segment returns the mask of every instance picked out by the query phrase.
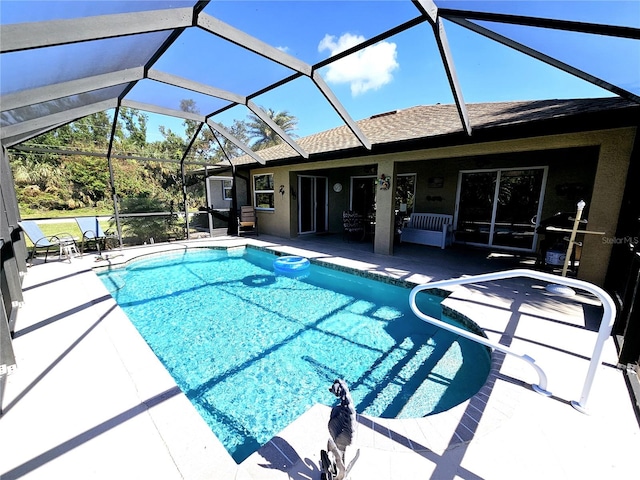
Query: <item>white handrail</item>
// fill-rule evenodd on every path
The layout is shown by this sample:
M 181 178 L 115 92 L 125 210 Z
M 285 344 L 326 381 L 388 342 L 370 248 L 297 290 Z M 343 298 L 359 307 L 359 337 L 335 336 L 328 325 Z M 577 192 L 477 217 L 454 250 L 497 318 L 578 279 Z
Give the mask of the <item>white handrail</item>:
M 426 315 L 419 310 L 415 302 L 416 296 L 420 291 L 451 286 L 520 277 L 528 277 L 587 291 L 595 295 L 602 303 L 604 310 L 589 368 L 586 376 L 580 400 L 571 402 L 572 407 L 583 413 L 587 413 L 586 406 L 597 368 L 600 363 L 604 344 L 611 332 L 616 314 L 616 307 L 611 297 L 601 288 L 584 281 L 527 269 L 516 269 L 506 271 L 477 275 L 427 283 L 414 287 L 410 294 L 410 306 L 416 316 L 422 320 L 459 335 L 502 352 L 515 356 L 529 363 L 537 371 L 539 378 L 539 383 L 531 386 L 535 391 L 546 396 L 552 395 L 547 390 L 547 378 L 543 371 L 530 356 L 521 354 L 508 347 L 463 329 Z

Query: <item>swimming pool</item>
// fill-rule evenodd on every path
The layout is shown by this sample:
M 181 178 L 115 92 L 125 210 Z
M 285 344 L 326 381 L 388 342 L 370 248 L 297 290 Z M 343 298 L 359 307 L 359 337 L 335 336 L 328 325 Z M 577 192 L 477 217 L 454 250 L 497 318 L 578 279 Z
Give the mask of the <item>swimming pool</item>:
M 273 266 L 275 255 L 251 248 L 223 250 L 200 248 L 134 260 L 124 267 L 99 272 L 99 277 L 192 403 L 237 462 L 243 460 L 317 402 L 332 406 L 336 398 L 327 390 L 336 377 L 347 380 L 358 413 L 386 417 L 419 417 L 447 410 L 475 394 L 486 380 L 491 362 L 487 348 L 416 319 L 409 307 L 409 289 L 312 264 L 304 279 L 275 274 Z M 440 318 L 442 298 L 421 293 L 419 300 L 421 310 Z

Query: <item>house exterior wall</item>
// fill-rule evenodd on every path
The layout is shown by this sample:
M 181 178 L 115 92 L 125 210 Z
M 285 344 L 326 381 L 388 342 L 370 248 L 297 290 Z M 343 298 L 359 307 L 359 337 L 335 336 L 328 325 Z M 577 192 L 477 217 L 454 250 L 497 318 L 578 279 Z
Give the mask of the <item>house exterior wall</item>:
M 223 185 L 224 179 L 231 179 L 231 177 L 218 178 L 214 177 L 208 177 L 207 181 L 208 183 L 208 204 L 210 208 L 223 210 L 224 209 L 231 209 L 231 201 L 224 199 Z
M 574 211 L 578 201 L 584 199 L 589 205 L 598 159 L 598 146 L 576 148 L 544 150 L 461 156 L 447 159 L 421 160 L 398 164 L 398 173 L 415 173 L 417 178 L 416 196 L 414 200 L 415 211 L 443 214 L 454 214 L 458 190 L 459 175 L 461 171 L 468 171 L 538 167 L 548 167 L 548 174 L 543 203 L 542 220 L 560 211 Z M 442 186 L 435 186 L 434 179 L 441 179 Z
M 298 208 L 297 201 L 298 185 L 297 178 L 298 174 L 323 176 L 327 177 L 329 188 L 329 220 L 328 231 L 342 232 L 342 210 L 349 210 L 349 189 L 351 176 L 369 175 L 376 174 L 376 164 L 372 164 L 370 159 L 364 164 L 361 159 L 319 162 L 310 162 L 303 165 L 292 165 L 277 167 L 270 166 L 255 168 L 250 171 L 250 178 L 257 174 L 273 173 L 275 192 L 274 201 L 275 207 L 273 211 L 257 211 L 261 233 L 269 234 L 289 238 L 297 236 L 298 232 Z M 343 187 L 342 191 L 337 193 L 332 188 L 335 183 L 341 183 Z M 284 187 L 285 195 L 279 193 L 280 185 Z M 253 193 L 253 182 L 250 188 Z
M 260 233 L 270 234 L 288 238 L 296 235 L 291 232 L 292 219 L 292 215 L 297 219 L 297 206 L 293 211 L 295 215 L 292 214 L 292 207 L 296 202 L 291 200 L 291 189 L 297 190 L 297 185 L 292 184 L 292 178 L 289 173 L 289 169 L 285 167 L 267 167 L 265 168 L 251 170 L 249 178 L 250 183 L 249 188 L 251 196 L 251 203 L 253 203 L 254 184 L 253 177 L 258 174 L 273 174 L 274 194 L 274 210 L 256 210 L 259 228 Z M 280 194 L 279 192 L 281 185 L 285 192 L 285 195 Z
M 487 168 L 511 168 L 541 166 L 548 166 L 548 178 L 543 202 L 542 219 L 561 211 L 575 211 L 577 200 L 584 199 L 588 204 L 585 214 L 589 221 L 589 230 L 602 231 L 611 236 L 615 233 L 631 153 L 636 132 L 635 128 L 617 129 L 575 133 L 419 150 L 374 156 L 365 156 L 276 167 L 260 167 L 251 170 L 251 175 L 258 173 L 274 173 L 275 210 L 271 212 L 259 212 L 261 232 L 288 238 L 297 235 L 297 175 L 301 173 L 328 176 L 329 192 L 329 231 L 342 232 L 341 211 L 349 209 L 349 189 L 351 176 L 370 174 L 396 175 L 402 173 L 416 173 L 417 179 L 415 206 L 414 211 L 421 212 L 454 214 L 459 171 Z M 585 235 L 578 277 L 598 285 L 603 285 L 612 247 L 601 236 Z M 388 191 L 377 190 L 377 219 L 374 252 L 384 254 L 393 254 L 393 242 L 394 182 Z M 337 181 L 344 186 L 338 194 L 331 188 Z M 278 193 L 279 185 L 284 185 L 286 195 Z M 441 186 L 432 179 L 442 179 Z
M 626 179 L 636 133 L 636 129 L 629 128 L 610 132 L 595 132 L 592 139 L 600 142 L 600 153 L 594 187 L 589 220 L 589 229 L 607 232 L 604 237 L 592 235 L 587 235 L 584 241 L 583 252 L 584 259 L 581 263 L 580 270 L 580 278 L 602 286 L 604 282 L 613 244 L 607 241 L 615 236 Z

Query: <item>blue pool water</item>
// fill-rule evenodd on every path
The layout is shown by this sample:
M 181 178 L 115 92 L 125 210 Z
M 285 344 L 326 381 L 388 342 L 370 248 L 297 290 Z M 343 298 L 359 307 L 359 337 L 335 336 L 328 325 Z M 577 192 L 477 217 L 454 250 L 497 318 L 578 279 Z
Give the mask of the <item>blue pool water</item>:
M 273 273 L 274 256 L 264 251 L 243 248 L 226 250 L 199 249 L 136 260 L 125 267 L 99 273 L 100 278 L 183 391 L 238 463 L 244 459 L 317 402 L 333 406 L 336 398 L 327 390 L 335 378 L 344 378 L 350 387 L 357 412 L 380 417 L 419 417 L 447 410 L 477 393 L 489 373 L 490 357 L 486 348 L 418 320 L 409 309 L 409 289 L 314 265 L 304 278 L 291 278 Z M 441 318 L 440 298 L 422 293 L 417 300 L 422 311 Z

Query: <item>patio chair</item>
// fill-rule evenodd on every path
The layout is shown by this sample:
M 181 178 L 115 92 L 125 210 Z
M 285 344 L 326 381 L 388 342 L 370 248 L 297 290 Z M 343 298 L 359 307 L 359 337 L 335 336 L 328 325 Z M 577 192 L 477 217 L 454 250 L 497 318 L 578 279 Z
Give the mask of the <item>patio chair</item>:
M 76 217 L 75 219 L 82 234 L 81 253 L 83 255 L 85 248 L 85 241 L 88 246 L 93 241 L 99 257 L 101 254 L 100 243 L 103 243 L 105 249 L 107 239 L 115 238 L 115 236 L 104 232 L 97 217 Z
M 45 249 L 45 255 L 44 262 L 46 263 L 48 258 L 48 254 L 51 249 L 58 250 L 60 259 L 65 252 L 71 259 L 71 251 L 77 251 L 75 239 L 71 234 L 65 233 L 60 233 L 50 236 L 46 236 L 35 221 L 27 220 L 18 222 L 21 229 L 34 245 L 27 260 L 31 266 L 37 249 Z
M 258 221 L 255 210 L 254 206 L 242 206 L 238 218 L 238 236 L 245 234 L 250 234 L 255 233 L 258 237 Z
M 343 240 L 345 236 L 348 241 L 352 237 L 354 237 L 361 241 L 364 239 L 366 233 L 365 230 L 365 226 L 364 217 L 360 214 L 356 212 L 350 211 L 343 211 Z

